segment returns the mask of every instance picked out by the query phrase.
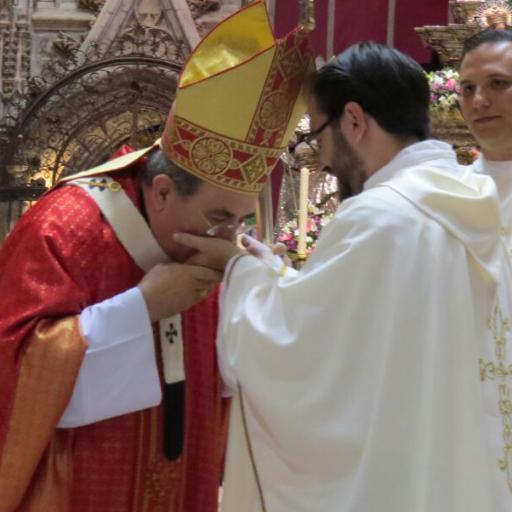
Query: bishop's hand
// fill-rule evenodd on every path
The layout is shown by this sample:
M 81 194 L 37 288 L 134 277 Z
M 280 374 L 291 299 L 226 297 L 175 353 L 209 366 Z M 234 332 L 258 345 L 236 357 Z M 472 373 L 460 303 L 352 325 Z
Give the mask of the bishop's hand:
M 205 298 L 222 279 L 222 273 L 213 269 L 195 265 L 173 263 L 157 265 L 147 273 L 138 286 L 142 293 L 152 322 L 178 314 L 188 309 Z

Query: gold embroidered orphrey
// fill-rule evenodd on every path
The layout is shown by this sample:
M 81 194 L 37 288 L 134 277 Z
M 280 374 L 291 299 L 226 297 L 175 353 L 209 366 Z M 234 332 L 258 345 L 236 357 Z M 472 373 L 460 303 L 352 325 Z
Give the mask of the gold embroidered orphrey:
M 492 334 L 495 345 L 494 349 L 496 357 L 496 362 L 487 362 L 480 357 L 480 378 L 482 382 L 489 380 L 498 382 L 499 400 L 498 405 L 502 420 L 504 448 L 503 457 L 498 460 L 499 468 L 506 473 L 507 481 L 510 490 L 512 491 L 512 396 L 510 384 L 510 379 L 512 376 L 512 365 L 507 363 L 507 348 L 508 336 L 511 330 L 511 323 L 509 319 L 505 318 L 500 308 L 499 304 L 496 304 L 488 321 L 488 327 Z

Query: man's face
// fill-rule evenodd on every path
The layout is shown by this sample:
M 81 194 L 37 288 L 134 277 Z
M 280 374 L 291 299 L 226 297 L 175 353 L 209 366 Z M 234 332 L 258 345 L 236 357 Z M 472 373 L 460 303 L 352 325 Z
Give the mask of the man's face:
M 461 90 L 460 103 L 461 109 L 468 126 L 480 145 L 485 156 L 491 160 L 512 160 L 512 43 L 484 44 L 467 53 L 461 64 L 460 71 Z
M 144 195 L 149 224 L 154 235 L 159 244 L 171 259 L 178 262 L 185 262 L 196 251 L 176 243 L 173 239 L 174 233 L 181 232 L 204 236 L 212 226 L 221 225 L 216 231 L 216 237 L 230 240 L 234 238 L 237 227 L 249 217 L 253 215 L 256 207 L 256 198 L 245 194 L 227 191 L 203 182 L 193 195 L 184 197 L 178 194 L 171 179 L 163 175 L 155 177 L 152 187 L 146 187 Z
M 363 185 L 366 178 L 363 163 L 344 135 L 341 126 L 340 119 L 335 119 L 322 130 L 316 138 L 318 146 L 318 169 L 328 172 L 333 175 L 338 179 L 340 199 L 345 199 L 359 193 L 363 190 Z M 311 97 L 309 101 L 308 110 L 310 116 L 311 132 L 314 132 L 321 128 L 329 118 L 328 116 L 319 110 L 315 97 Z

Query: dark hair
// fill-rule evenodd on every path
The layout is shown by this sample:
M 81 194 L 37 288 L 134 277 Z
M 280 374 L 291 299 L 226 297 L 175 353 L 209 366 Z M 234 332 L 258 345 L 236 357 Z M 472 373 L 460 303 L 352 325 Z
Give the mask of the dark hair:
M 319 70 L 314 73 L 309 84 L 309 91 L 316 100 L 320 110 L 329 117 L 341 116 L 346 103 L 352 101 L 357 102 L 383 129 L 401 139 L 412 137 L 422 140 L 428 138 L 429 126 L 429 104 L 430 94 L 428 82 L 421 66 L 411 58 L 397 50 L 384 45 L 369 41 L 358 43 L 350 47 Z
M 193 195 L 202 183 L 201 179 L 183 169 L 167 158 L 161 149 L 155 149 L 149 156 L 144 170 L 142 174 L 142 179 L 146 184 L 150 185 L 155 177 L 160 174 L 164 174 L 171 178 L 176 185 L 176 189 L 179 195 L 184 197 Z
M 508 29 L 500 30 L 490 28 L 483 31 L 479 32 L 468 38 L 464 41 L 461 59 L 460 58 L 461 63 L 466 54 L 484 44 L 489 44 L 493 45 L 503 43 L 512 43 L 512 30 Z

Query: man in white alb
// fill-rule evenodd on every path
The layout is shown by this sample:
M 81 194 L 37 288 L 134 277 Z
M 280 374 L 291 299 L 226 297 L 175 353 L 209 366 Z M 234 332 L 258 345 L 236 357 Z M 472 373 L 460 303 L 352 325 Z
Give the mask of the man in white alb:
M 471 132 L 478 142 L 481 150 L 481 157 L 473 164 L 476 170 L 491 175 L 497 184 L 506 230 L 510 232 L 512 220 L 512 30 L 485 30 L 466 40 L 460 67 L 461 90 L 460 105 L 465 119 Z
M 235 395 L 230 430 L 223 511 L 235 512 L 505 512 L 512 508 L 510 430 L 512 416 L 508 345 L 511 310 L 504 283 L 510 282 L 509 263 L 500 239 L 499 205 L 493 180 L 458 166 L 453 150 L 443 142 L 427 140 L 429 92 L 422 68 L 400 52 L 374 43 L 360 43 L 345 51 L 312 77 L 309 108 L 312 130 L 320 146 L 319 162 L 339 178 L 344 200 L 331 223 L 323 231 L 315 250 L 300 272 L 282 269 L 280 260 L 258 242 L 244 239 L 252 256 L 238 253 L 226 242 L 178 234 L 177 241 L 203 251 L 201 262 L 219 269 L 227 262 L 217 347 L 224 380 Z

